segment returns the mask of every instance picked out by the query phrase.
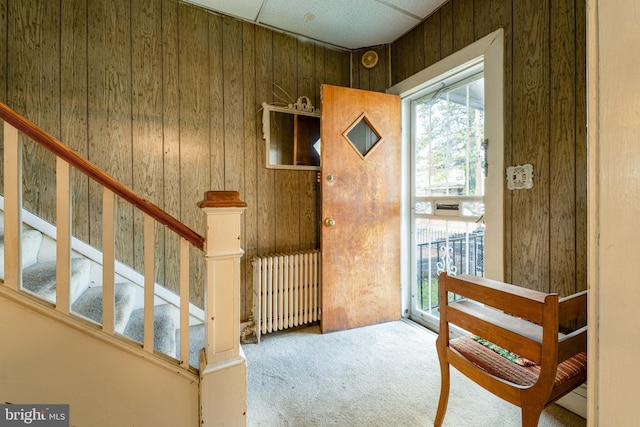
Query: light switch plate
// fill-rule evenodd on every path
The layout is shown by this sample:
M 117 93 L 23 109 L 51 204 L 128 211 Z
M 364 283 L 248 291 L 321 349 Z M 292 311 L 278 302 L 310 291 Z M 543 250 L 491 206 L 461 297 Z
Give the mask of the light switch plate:
M 509 166 L 506 170 L 507 188 L 510 190 L 527 189 L 531 189 L 533 186 L 533 164 L 524 164 L 526 165 Z

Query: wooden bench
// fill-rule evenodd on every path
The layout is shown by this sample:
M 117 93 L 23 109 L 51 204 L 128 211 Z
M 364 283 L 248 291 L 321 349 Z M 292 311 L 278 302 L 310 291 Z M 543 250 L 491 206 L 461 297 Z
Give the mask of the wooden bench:
M 587 299 L 586 291 L 565 298 L 479 277 L 466 275 L 452 276 L 442 273 L 439 278 L 440 324 L 440 333 L 436 343 L 441 369 L 442 380 L 440 397 L 434 426 L 441 427 L 446 411 L 450 387 L 450 365 L 487 390 L 522 409 L 522 427 L 536 427 L 540 416 L 544 408 L 586 381 L 587 369 L 587 325 L 567 333 L 560 333 L 560 325 L 574 324 L 581 319 L 586 325 Z M 451 325 L 455 325 L 470 334 L 450 340 Z M 508 351 L 511 359 L 517 354 L 526 360 L 518 360 L 519 364 L 498 353 L 501 348 Z M 478 337 L 490 342 L 489 346 L 478 341 Z M 530 360 L 535 366 L 525 366 Z

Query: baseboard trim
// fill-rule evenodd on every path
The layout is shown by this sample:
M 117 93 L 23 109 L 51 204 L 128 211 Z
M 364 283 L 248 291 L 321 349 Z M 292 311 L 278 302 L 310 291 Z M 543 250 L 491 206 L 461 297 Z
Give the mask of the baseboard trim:
M 588 403 L 587 398 L 587 384 L 585 383 L 579 387 L 575 389 L 554 403 L 586 419 L 587 417 L 587 407 Z

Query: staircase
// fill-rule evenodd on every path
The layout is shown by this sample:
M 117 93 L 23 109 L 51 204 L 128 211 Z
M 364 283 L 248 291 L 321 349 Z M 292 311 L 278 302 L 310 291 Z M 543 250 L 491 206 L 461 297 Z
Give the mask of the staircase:
M 0 119 L 4 120 L 3 147 L 3 194 L 0 200 L 0 340 L 4 343 L 0 368 L 0 402 L 61 402 L 70 404 L 73 425 L 93 425 L 97 427 L 116 425 L 244 425 L 246 421 L 246 362 L 240 346 L 240 301 L 241 215 L 247 206 L 236 191 L 208 191 L 198 207 L 206 216 L 206 236 L 202 236 L 151 202 L 141 197 L 0 101 Z M 55 155 L 55 227 L 23 209 L 22 152 L 25 144 L 39 144 Z M 71 170 L 79 171 L 102 188 L 101 225 L 102 234 L 101 253 L 72 237 Z M 132 206 L 143 218 L 143 276 L 115 260 L 116 197 Z M 158 224 L 178 237 L 179 245 L 171 255 L 177 260 L 179 297 L 154 283 L 155 250 L 154 231 Z M 189 304 L 190 278 L 190 254 L 191 250 L 202 251 L 206 263 L 205 298 L 206 312 Z
M 45 229 L 51 227 L 28 212 L 22 212 L 33 226 L 24 223 L 22 234 L 22 259 L 23 289 L 32 295 L 52 304 L 56 304 L 56 280 L 55 241 L 44 232 L 36 228 L 41 223 Z M 70 288 L 71 314 L 85 321 L 99 325 L 102 325 L 102 265 L 75 250 L 72 255 Z M 114 286 L 115 301 L 114 320 L 116 333 L 129 339 L 133 343 L 143 344 L 144 330 L 143 283 L 136 283 L 135 273 L 130 272 L 131 280 L 119 275 Z M 180 313 L 177 306 L 166 300 L 172 297 L 175 301 L 179 297 L 164 289 L 163 296 L 156 295 L 154 299 L 154 350 L 176 359 L 180 360 Z M 192 306 L 189 321 L 189 364 L 193 369 L 198 369 L 198 353 L 204 346 L 204 327 L 202 310 Z M 4 232 L 0 226 L 0 279 L 4 280 Z M 4 223 L 3 212 L 0 210 L 0 225 Z

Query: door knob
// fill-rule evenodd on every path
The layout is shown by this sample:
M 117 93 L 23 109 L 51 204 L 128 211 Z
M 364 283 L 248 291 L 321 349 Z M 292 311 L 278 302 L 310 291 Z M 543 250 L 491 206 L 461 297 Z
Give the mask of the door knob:
M 325 226 L 330 227 L 331 227 L 335 225 L 335 220 L 332 218 L 329 217 L 324 220 L 324 222 Z

